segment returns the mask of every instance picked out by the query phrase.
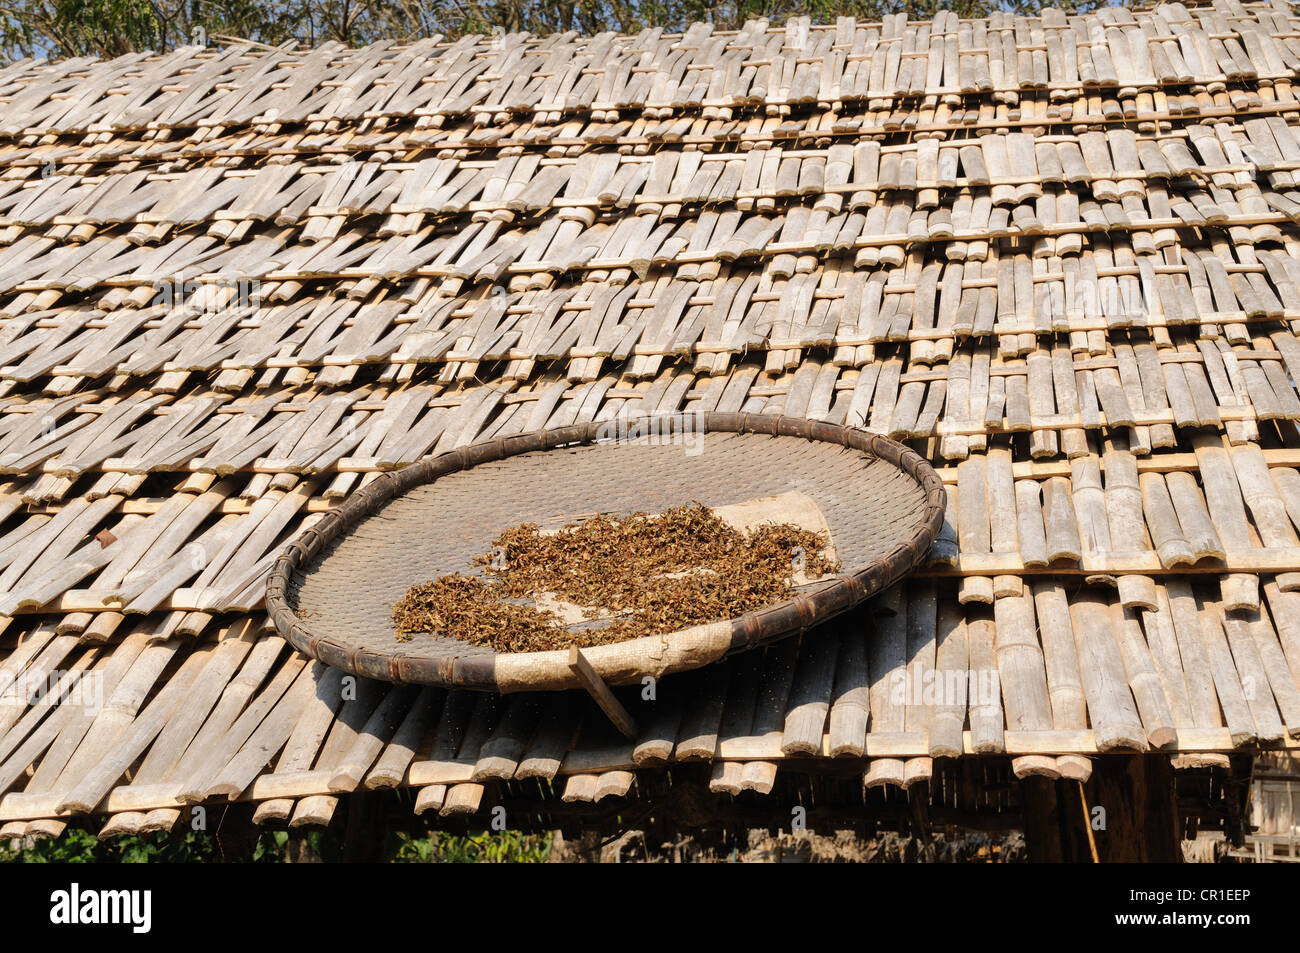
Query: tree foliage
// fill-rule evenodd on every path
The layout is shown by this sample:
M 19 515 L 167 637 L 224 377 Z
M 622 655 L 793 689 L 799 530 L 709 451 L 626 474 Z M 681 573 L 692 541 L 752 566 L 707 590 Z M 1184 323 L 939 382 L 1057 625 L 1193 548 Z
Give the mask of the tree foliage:
M 330 40 L 356 46 L 384 39 L 402 40 L 439 34 L 452 38 L 468 33 L 490 33 L 497 29 L 545 34 L 572 30 L 588 35 L 606 31 L 635 32 L 654 25 L 675 32 L 696 21 L 711 21 L 720 29 L 735 29 L 751 18 L 767 16 L 777 25 L 792 16 L 810 16 L 814 22 L 827 22 L 842 14 L 872 20 L 903 11 L 912 19 L 927 19 L 943 8 L 966 17 L 983 16 L 997 9 L 1029 14 L 1051 4 L 1068 11 L 1096 6 L 1095 0 L 1050 4 L 1037 0 L 721 0 L 433 0 L 0 0 L 0 49 L 6 61 L 25 56 L 113 56 L 144 50 L 167 50 L 191 43 L 220 42 L 233 36 L 275 46 L 291 39 L 310 47 Z

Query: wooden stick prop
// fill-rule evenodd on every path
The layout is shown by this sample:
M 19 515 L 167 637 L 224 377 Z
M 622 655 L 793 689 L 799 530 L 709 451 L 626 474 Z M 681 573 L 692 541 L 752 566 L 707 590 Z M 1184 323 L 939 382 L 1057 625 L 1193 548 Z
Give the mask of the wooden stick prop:
M 613 694 L 609 687 L 593 668 L 578 647 L 571 647 L 569 655 L 569 667 L 602 710 L 625 737 L 634 738 L 639 734 L 636 722 Z

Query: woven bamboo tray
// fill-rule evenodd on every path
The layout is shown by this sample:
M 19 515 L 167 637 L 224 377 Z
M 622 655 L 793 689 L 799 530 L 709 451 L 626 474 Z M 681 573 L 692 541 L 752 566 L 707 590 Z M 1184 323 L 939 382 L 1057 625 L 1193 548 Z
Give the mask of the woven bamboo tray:
M 944 520 L 945 495 L 940 478 L 921 456 L 898 443 L 863 431 L 799 418 L 714 413 L 564 427 L 482 442 L 379 476 L 293 542 L 276 562 L 267 589 L 267 607 L 278 631 L 300 651 L 331 665 L 362 676 L 396 682 L 443 685 L 495 691 L 556 690 L 581 687 L 565 650 L 505 654 L 429 632 L 398 642 L 391 620 L 392 608 L 410 586 L 453 572 L 466 572 L 474 555 L 488 552 L 501 530 L 526 522 L 557 526 L 597 513 L 657 512 L 692 501 L 718 508 L 794 491 L 814 501 L 830 531 L 841 571 L 802 585 L 785 601 L 708 625 L 581 650 L 595 672 L 611 686 L 702 666 L 732 653 L 795 634 L 848 609 L 892 584 L 925 557 Z

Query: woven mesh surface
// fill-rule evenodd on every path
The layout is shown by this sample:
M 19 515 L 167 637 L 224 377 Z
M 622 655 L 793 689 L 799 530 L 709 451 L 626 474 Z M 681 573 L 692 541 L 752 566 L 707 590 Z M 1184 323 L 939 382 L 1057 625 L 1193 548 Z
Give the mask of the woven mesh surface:
M 416 634 L 410 642 L 397 642 L 391 619 L 392 608 L 410 586 L 453 572 L 469 573 L 473 557 L 488 552 L 500 531 L 525 522 L 557 527 L 597 513 L 657 512 L 695 500 L 713 508 L 796 490 L 817 502 L 831 530 L 838 557 L 846 571 L 872 563 L 909 536 L 926 512 L 926 494 L 917 481 L 890 463 L 835 444 L 792 437 L 707 432 L 693 454 L 686 446 L 643 442 L 591 445 L 524 454 L 448 474 L 391 500 L 324 549 L 302 575 L 295 604 L 315 635 L 351 648 L 429 656 L 491 654 L 491 650 L 432 635 Z

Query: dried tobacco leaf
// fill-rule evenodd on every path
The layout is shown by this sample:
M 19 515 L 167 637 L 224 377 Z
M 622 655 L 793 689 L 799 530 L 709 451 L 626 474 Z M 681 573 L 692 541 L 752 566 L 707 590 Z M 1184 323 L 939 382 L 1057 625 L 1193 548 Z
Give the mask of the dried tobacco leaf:
M 473 560 L 486 577 L 453 574 L 410 589 L 394 609 L 393 619 L 400 640 L 416 632 L 435 632 L 507 653 L 606 644 L 730 618 L 789 596 L 796 570 L 813 579 L 839 568 L 824 555 L 828 540 L 821 534 L 789 524 L 768 524 L 742 534 L 698 502 L 653 515 L 638 513 L 623 517 L 596 516 L 553 533 L 542 533 L 534 523 L 517 526 L 498 535 L 492 551 Z M 525 603 L 541 597 L 581 607 L 587 623 L 569 626 L 554 612 Z

